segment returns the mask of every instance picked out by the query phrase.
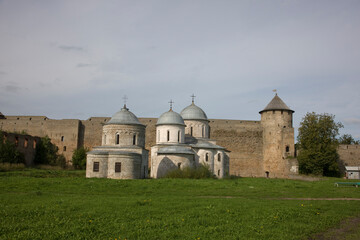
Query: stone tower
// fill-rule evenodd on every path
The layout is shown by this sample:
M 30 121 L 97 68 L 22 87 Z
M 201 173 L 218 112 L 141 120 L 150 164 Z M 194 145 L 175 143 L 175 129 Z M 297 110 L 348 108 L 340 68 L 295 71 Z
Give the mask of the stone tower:
M 292 122 L 293 120 L 292 115 L 294 112 L 282 100 L 277 94 L 275 96 L 265 108 L 265 109 L 259 112 L 261 115 L 261 123 L 263 130 L 263 169 L 265 177 L 278 178 L 288 177 L 290 173 L 295 173 L 297 170 L 293 159 L 295 150 L 294 141 L 294 130 Z

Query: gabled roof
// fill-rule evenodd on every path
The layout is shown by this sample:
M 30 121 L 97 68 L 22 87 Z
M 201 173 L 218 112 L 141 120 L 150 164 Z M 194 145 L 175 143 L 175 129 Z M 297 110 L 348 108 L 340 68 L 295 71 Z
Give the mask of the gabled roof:
M 266 107 L 261 111 L 258 113 L 261 113 L 265 111 L 280 110 L 284 110 L 294 112 L 294 111 L 289 108 L 277 94 L 274 97 Z

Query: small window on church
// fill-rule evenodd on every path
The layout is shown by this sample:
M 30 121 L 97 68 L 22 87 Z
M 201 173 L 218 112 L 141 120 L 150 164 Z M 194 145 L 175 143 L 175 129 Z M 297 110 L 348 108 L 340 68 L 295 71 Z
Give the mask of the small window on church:
M 121 162 L 116 162 L 115 165 L 115 172 L 119 173 L 120 171 L 121 173 Z
M 220 176 L 220 170 L 218 170 L 218 176 Z
M 193 136 L 193 127 L 190 127 L 190 135 Z
M 202 129 L 202 137 L 204 137 L 204 126 Z
M 99 162 L 94 162 L 93 165 L 93 172 L 99 172 Z
M 181 167 L 181 163 L 178 163 L 178 169 L 182 168 Z
M 134 134 L 133 137 L 133 145 L 136 145 L 136 134 Z
M 205 161 L 208 162 L 209 158 L 209 154 L 207 152 L 205 156 Z
M 170 139 L 170 133 L 168 129 L 167 134 L 167 141 L 171 140 Z
M 178 131 L 178 142 L 180 142 L 180 131 Z
M 289 152 L 290 148 L 289 150 L 289 146 L 286 146 L 286 152 Z
M 120 137 L 118 132 L 116 135 L 116 144 L 119 144 Z
M 64 136 L 61 136 L 61 140 L 63 143 L 64 140 Z
M 221 160 L 221 154 L 219 152 L 217 156 L 218 158 L 219 163 Z

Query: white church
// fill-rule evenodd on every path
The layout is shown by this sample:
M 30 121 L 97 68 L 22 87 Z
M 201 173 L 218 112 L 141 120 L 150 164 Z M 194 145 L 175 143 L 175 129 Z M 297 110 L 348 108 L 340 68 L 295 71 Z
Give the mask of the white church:
M 205 113 L 202 109 L 195 105 L 193 95 L 192 104 L 182 110 L 180 114 L 172 110 L 172 100 L 170 103 L 170 110 L 162 114 L 158 119 L 156 126 L 156 145 L 151 148 L 151 159 L 150 176 L 153 178 L 161 178 L 174 169 L 195 168 L 201 165 L 208 166 L 212 173 L 218 178 L 222 178 L 229 173 L 229 160 L 228 151 L 223 147 L 216 145 L 216 141 L 210 139 L 209 121 Z M 125 106 L 118 112 L 104 125 L 102 137 L 102 146 L 96 147 L 87 154 L 86 177 L 96 177 L 120 179 L 128 179 L 147 178 L 148 162 L 148 152 L 145 148 L 145 126 L 141 124 L 136 116 Z

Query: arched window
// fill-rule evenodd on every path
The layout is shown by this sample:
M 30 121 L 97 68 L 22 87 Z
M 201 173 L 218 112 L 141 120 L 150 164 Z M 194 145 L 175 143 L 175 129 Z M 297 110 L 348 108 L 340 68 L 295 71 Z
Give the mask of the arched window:
M 285 148 L 286 152 L 289 152 L 290 148 L 289 150 L 289 146 L 286 146 L 286 150 Z
M 171 140 L 170 139 L 170 133 L 168 129 L 167 134 L 167 141 Z
M 116 135 L 116 144 L 119 144 L 120 137 L 118 132 Z
M 193 136 L 193 127 L 190 127 L 190 135 Z
M 207 152 L 205 156 L 205 161 L 208 162 L 209 158 L 209 154 Z
M 180 142 L 180 131 L 178 131 L 178 142 Z
M 133 145 L 136 145 L 136 134 L 134 134 L 133 137 Z
M 219 163 L 221 160 L 221 154 L 219 153 L 218 152 L 217 156 Z

